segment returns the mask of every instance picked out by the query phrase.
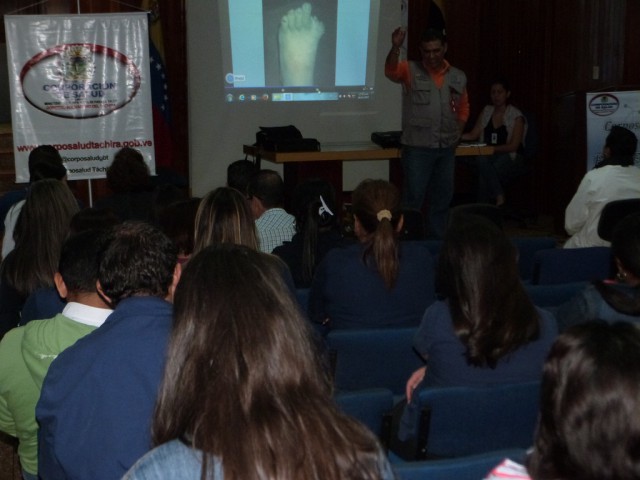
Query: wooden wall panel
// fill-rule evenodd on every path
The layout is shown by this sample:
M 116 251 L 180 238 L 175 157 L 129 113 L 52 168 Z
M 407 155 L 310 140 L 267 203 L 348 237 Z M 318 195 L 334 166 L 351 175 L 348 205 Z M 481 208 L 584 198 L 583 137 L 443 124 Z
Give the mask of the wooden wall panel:
M 630 85 L 640 85 L 640 28 L 637 27 L 640 20 L 640 1 L 634 0 L 626 2 L 627 11 L 626 11 L 624 27 L 624 49 L 623 60 L 624 64 L 623 71 L 623 83 Z
M 520 1 L 506 0 L 484 0 L 473 2 L 462 0 L 447 0 L 447 19 L 450 48 L 450 60 L 467 72 L 472 106 L 472 122 L 488 99 L 488 85 L 495 73 L 503 73 L 511 80 L 514 104 L 536 114 L 541 134 L 541 147 L 534 170 L 530 196 L 540 211 L 562 217 L 566 205 L 584 172 L 584 155 L 576 138 L 566 135 L 582 131 L 583 125 L 566 126 L 567 121 L 576 122 L 576 104 L 567 110 L 567 96 L 572 92 L 580 92 L 639 82 L 640 62 L 636 61 L 640 34 L 636 26 L 640 20 L 640 2 L 633 0 L 611 2 L 607 0 Z M 558 104 L 563 105 L 561 119 L 556 118 Z M 598 67 L 598 76 L 594 79 L 594 67 Z

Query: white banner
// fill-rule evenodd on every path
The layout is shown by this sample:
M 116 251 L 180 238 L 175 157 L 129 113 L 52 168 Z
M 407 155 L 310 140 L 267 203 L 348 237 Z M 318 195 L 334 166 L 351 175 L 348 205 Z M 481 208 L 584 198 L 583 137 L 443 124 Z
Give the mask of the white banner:
M 640 140 L 640 91 L 619 91 L 615 92 L 595 92 L 586 94 L 587 153 L 587 170 L 591 170 L 595 164 L 603 159 L 602 152 L 606 138 L 612 126 L 616 125 L 624 127 L 632 131 Z M 635 164 L 640 166 L 640 152 L 636 152 L 635 159 Z
M 60 152 L 71 179 L 103 178 L 116 152 L 124 146 L 133 147 L 142 153 L 152 173 L 155 173 L 147 20 L 146 12 L 120 14 L 78 15 L 6 15 L 5 19 L 12 109 L 12 123 L 17 182 L 28 182 L 28 154 L 34 147 L 44 144 L 54 145 Z

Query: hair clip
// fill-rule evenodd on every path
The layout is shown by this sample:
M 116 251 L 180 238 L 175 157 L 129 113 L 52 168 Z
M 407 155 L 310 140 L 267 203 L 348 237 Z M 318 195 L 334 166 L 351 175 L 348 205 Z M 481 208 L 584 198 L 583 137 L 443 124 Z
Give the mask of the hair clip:
M 321 206 L 320 206 L 318 211 L 318 215 L 321 216 L 325 213 L 326 213 L 332 216 L 334 215 L 325 202 L 321 194 L 319 197 L 320 198 Z

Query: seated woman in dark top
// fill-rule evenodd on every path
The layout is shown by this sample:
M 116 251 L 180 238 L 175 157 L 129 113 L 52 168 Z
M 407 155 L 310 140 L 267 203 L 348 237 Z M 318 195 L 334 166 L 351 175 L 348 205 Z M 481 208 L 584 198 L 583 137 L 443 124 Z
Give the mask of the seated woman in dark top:
M 310 291 L 308 312 L 311 320 L 331 328 L 363 328 L 413 326 L 418 324 L 425 308 L 434 301 L 434 270 L 432 257 L 424 242 L 400 242 L 398 237 L 404 223 L 400 205 L 400 195 L 396 187 L 384 180 L 365 180 L 353 191 L 352 202 L 355 224 L 355 232 L 359 242 L 353 245 L 331 250 L 317 268 Z
M 443 299 L 435 302 L 425 313 L 414 339 L 414 347 L 427 362 L 427 366 L 416 371 L 407 382 L 407 395 L 410 399 L 412 392 L 423 379 L 426 386 L 481 386 L 539 380 L 544 359 L 557 334 L 556 322 L 551 314 L 534 306 L 525 291 L 519 276 L 516 250 L 503 231 L 490 221 L 475 215 L 469 215 L 450 226 L 445 236 L 440 253 L 436 276 L 436 290 Z
M 616 227 L 612 236 L 611 249 L 617 269 L 616 281 L 610 281 L 604 280 L 595 282 L 575 297 L 557 309 L 556 316 L 559 330 L 563 331 L 573 325 L 596 319 L 604 320 L 608 322 L 623 321 L 640 322 L 640 214 L 633 214 L 620 221 Z
M 484 107 L 471 131 L 462 135 L 462 140 L 473 141 L 479 141 L 494 146 L 494 154 L 490 156 L 478 156 L 474 158 L 469 158 L 467 162 L 473 164 L 478 172 L 478 201 L 483 202 L 493 201 L 499 206 L 505 203 L 504 184 L 524 172 L 526 167 L 521 152 L 527 128 L 525 117 L 521 111 L 509 103 L 511 91 L 508 81 L 504 78 L 497 78 L 492 82 L 490 90 L 491 104 Z
M 327 181 L 322 179 L 310 179 L 297 186 L 293 193 L 291 210 L 296 220 L 296 232 L 291 241 L 275 248 L 272 253 L 278 256 L 289 266 L 297 288 L 308 288 L 310 284 L 317 266 L 330 249 L 352 243 L 344 238 L 339 227 L 339 208 L 336 202 L 335 188 Z

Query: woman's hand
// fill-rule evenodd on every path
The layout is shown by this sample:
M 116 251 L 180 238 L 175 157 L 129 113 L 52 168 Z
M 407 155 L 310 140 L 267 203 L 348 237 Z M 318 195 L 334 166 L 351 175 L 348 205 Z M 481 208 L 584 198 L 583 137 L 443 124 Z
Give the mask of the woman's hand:
M 426 372 L 426 366 L 420 368 L 413 372 L 407 382 L 406 387 L 406 392 L 407 402 L 410 402 L 413 392 L 416 388 L 423 380 L 425 376 Z

